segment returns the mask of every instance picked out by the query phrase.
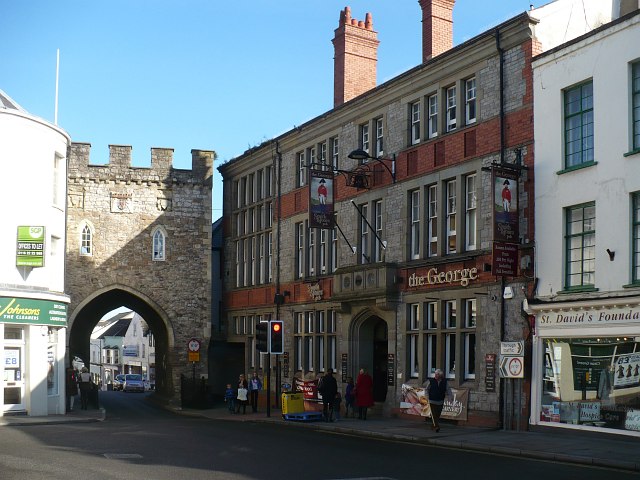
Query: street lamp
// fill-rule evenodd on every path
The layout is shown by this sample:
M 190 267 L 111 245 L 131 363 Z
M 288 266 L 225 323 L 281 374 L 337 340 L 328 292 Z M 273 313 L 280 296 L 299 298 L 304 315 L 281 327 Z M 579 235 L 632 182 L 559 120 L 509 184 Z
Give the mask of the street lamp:
M 369 155 L 369 153 L 362 149 L 356 149 L 349 154 L 347 157 L 362 162 L 369 159 L 376 161 L 381 164 L 390 174 L 394 183 L 396 182 L 395 163 L 396 162 L 395 155 L 392 158 L 388 159 L 376 157 Z M 392 161 L 391 162 L 391 168 L 384 162 L 388 160 Z

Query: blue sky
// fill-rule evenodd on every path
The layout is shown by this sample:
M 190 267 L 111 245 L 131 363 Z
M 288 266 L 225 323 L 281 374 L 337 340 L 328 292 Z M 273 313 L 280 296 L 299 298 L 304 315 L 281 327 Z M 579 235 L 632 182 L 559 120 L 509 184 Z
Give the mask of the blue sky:
M 174 147 L 174 167 L 191 168 L 191 149 L 215 150 L 219 156 L 215 166 L 332 108 L 333 96 L 333 38 L 341 10 L 349 4 L 354 18 L 364 20 L 366 12 L 371 12 L 380 43 L 378 54 L 378 84 L 388 80 L 421 63 L 421 11 L 417 0 L 251 0 L 238 3 L 220 0 L 57 0 L 4 0 L 2 8 L 2 27 L 0 31 L 0 87 L 26 110 L 49 121 L 54 121 L 56 49 L 60 49 L 58 124 L 69 133 L 73 141 L 92 143 L 91 163 L 108 162 L 108 144 L 132 145 L 134 166 L 149 166 L 151 147 Z M 537 7 L 547 2 L 523 0 L 457 0 L 454 10 L 454 44 L 459 44 L 526 10 L 532 2 Z M 216 169 L 213 190 L 213 220 L 221 216 L 222 180 Z

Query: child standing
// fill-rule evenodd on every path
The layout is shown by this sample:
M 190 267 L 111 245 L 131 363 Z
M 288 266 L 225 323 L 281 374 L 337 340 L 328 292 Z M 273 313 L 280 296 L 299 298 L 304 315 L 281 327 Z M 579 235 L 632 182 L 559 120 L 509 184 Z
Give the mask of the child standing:
M 351 409 L 351 413 L 352 417 L 355 417 L 355 413 L 354 402 L 355 398 L 353 390 L 354 390 L 354 383 L 352 377 L 347 377 L 347 384 L 345 392 L 345 418 L 348 418 L 349 414 L 349 410 Z
M 234 391 L 230 384 L 227 384 L 224 396 L 224 400 L 227 404 L 229 412 L 233 414 L 234 412 L 235 414 L 235 396 L 236 396 Z
M 340 412 L 342 397 L 340 392 L 338 391 L 335 396 L 333 404 L 333 410 L 335 421 L 339 421 L 340 419 Z

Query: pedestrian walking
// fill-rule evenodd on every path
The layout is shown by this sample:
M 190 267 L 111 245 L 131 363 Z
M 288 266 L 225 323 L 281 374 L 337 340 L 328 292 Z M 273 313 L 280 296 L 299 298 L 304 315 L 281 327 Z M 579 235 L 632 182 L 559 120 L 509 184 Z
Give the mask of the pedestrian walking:
M 224 400 L 227 404 L 228 409 L 230 413 L 234 414 L 235 412 L 235 404 L 236 394 L 231 384 L 227 384 L 224 396 Z
M 67 411 L 73 411 L 73 407 L 75 399 L 78 393 L 78 384 L 75 370 L 71 367 L 66 368 L 66 381 L 65 388 L 67 400 Z
M 318 391 L 322 397 L 323 407 L 323 417 L 326 423 L 332 421 L 332 410 L 336 395 L 338 391 L 337 383 L 333 375 L 332 369 L 329 368 L 319 383 L 318 387 Z
M 79 383 L 81 399 L 81 409 L 86 410 L 88 409 L 89 397 L 90 397 L 93 385 L 91 379 L 91 375 L 86 367 L 83 367 L 80 374 Z
M 256 372 L 254 372 L 251 379 L 248 384 L 249 395 L 250 397 L 250 401 L 253 413 L 257 412 L 259 392 L 262 390 L 262 383 Z
M 439 421 L 444 405 L 444 401 L 450 394 L 450 390 L 447 384 L 447 380 L 444 376 L 442 369 L 436 369 L 434 373 L 434 377 L 429 379 L 425 382 L 425 386 L 430 406 L 432 421 L 433 422 L 432 429 L 439 433 L 440 430 L 440 425 Z
M 365 368 L 361 368 L 355 384 L 355 403 L 358 408 L 358 419 L 365 420 L 367 419 L 367 409 L 374 405 L 373 394 L 373 381 L 371 376 L 367 372 Z

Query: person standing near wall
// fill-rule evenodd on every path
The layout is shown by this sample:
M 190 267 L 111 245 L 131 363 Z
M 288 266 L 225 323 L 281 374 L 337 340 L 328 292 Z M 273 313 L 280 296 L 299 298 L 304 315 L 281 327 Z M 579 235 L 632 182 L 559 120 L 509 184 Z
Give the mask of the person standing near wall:
M 250 401 L 253 413 L 257 412 L 259 392 L 262 390 L 262 383 L 256 372 L 254 372 L 250 381 L 249 380 L 248 388 L 250 397 Z
M 78 393 L 78 385 L 75 370 L 71 367 L 67 367 L 66 372 L 65 388 L 67 399 L 67 412 L 73 411 L 74 400 Z
M 366 420 L 368 407 L 374 406 L 373 393 L 373 381 L 371 376 L 367 372 L 365 368 L 361 368 L 358 376 L 356 380 L 355 391 L 355 402 L 358 409 L 358 419 Z
M 91 375 L 86 367 L 83 367 L 81 371 L 79 382 L 81 399 L 81 407 L 84 411 L 88 409 L 89 398 L 93 385 L 91 379 Z

